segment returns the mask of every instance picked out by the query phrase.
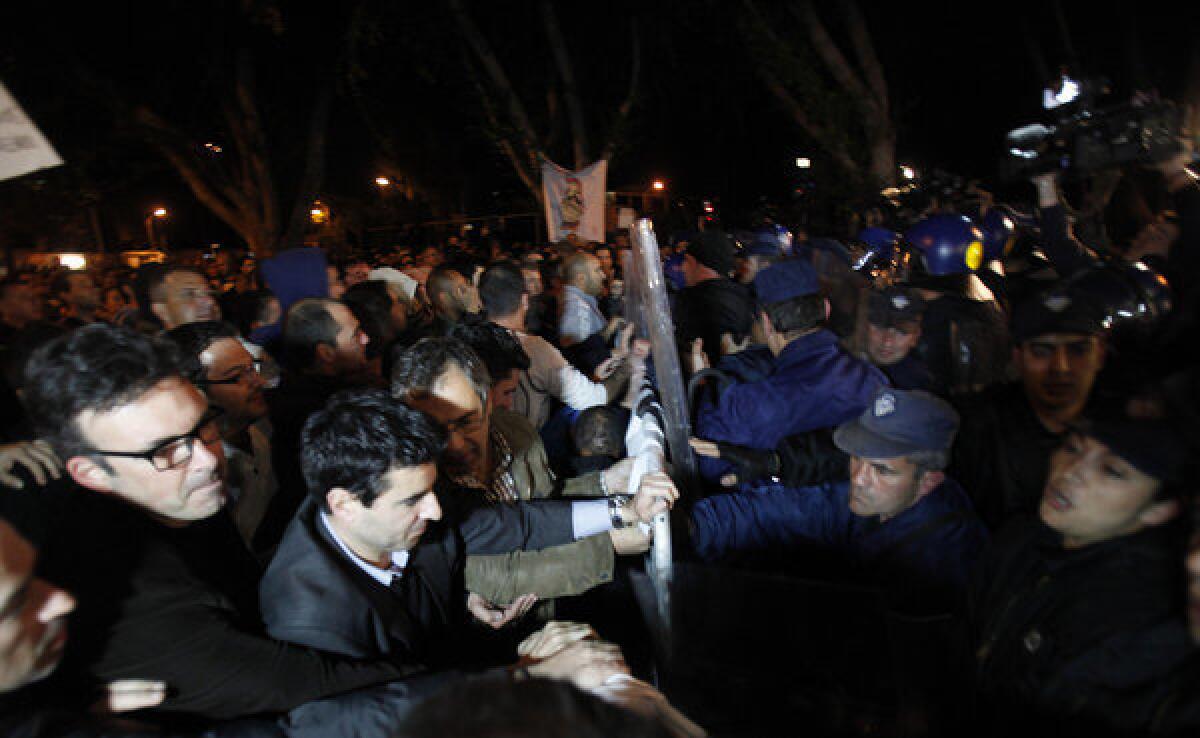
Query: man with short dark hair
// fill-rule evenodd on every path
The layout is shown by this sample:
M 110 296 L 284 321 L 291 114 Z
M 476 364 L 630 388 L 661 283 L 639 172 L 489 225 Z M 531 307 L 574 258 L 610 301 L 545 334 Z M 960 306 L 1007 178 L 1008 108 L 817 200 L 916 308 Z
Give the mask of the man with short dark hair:
M 573 505 L 561 501 L 475 509 L 470 515 L 444 517 L 435 489 L 444 434 L 429 416 L 395 402 L 384 391 L 364 390 L 340 394 L 305 424 L 303 467 L 311 496 L 290 528 L 262 583 L 264 619 L 273 636 L 359 658 L 384 658 L 415 674 L 431 666 L 466 666 L 470 658 L 462 640 L 469 611 L 477 612 L 463 588 L 463 561 L 468 554 L 494 554 L 521 549 L 530 551 L 575 541 Z M 553 663 L 534 665 L 533 670 L 551 672 L 571 659 L 560 658 Z M 328 607 L 330 593 L 335 592 L 339 607 Z
M 835 335 L 823 327 L 829 306 L 819 292 L 815 270 L 805 261 L 794 259 L 778 263 L 759 273 L 755 281 L 759 307 L 756 324 L 775 360 L 771 373 L 761 380 L 731 386 L 714 401 L 700 402 L 694 435 L 708 440 L 725 442 L 763 450 L 774 449 L 782 439 L 807 431 L 835 426 L 856 416 L 868 405 L 877 389 L 888 384 L 885 376 L 876 368 L 846 353 L 839 345 Z M 728 468 L 705 463 L 705 476 L 718 477 Z
M 305 298 L 292 305 L 284 319 L 281 345 L 285 367 L 279 386 L 266 394 L 273 433 L 272 442 L 272 463 L 278 479 L 278 489 L 257 531 L 254 549 L 267 550 L 276 545 L 303 498 L 304 483 L 299 471 L 300 432 L 306 419 L 321 408 L 337 390 L 377 384 L 380 379 L 370 373 L 366 353 L 368 338 L 351 310 L 341 302 L 327 298 Z
M 840 425 L 833 437 L 837 446 L 849 456 L 849 480 L 803 488 L 772 486 L 726 495 L 715 495 L 696 503 L 692 516 L 694 546 L 702 558 L 714 560 L 746 552 L 772 552 L 776 563 L 783 563 L 805 544 L 832 548 L 866 570 L 869 579 L 901 591 L 924 607 L 950 606 L 966 586 L 972 566 L 988 539 L 964 491 L 944 473 L 959 416 L 948 403 L 926 392 L 882 389 L 858 418 Z
M 225 476 L 230 513 L 246 546 L 253 546 L 254 535 L 278 486 L 272 465 L 270 438 L 256 425 L 266 417 L 268 409 L 265 397 L 265 381 L 260 372 L 261 363 L 244 348 L 235 329 L 226 323 L 205 321 L 180 326 L 164 334 L 181 350 L 181 373 L 204 393 L 211 405 L 224 411 L 220 420 L 221 436 L 227 470 Z
M 64 327 L 75 328 L 98 321 L 97 312 L 101 305 L 100 292 L 91 275 L 85 271 L 64 271 L 55 276 L 50 288 L 50 293 L 62 303 L 64 311 L 62 323 Z
M 1031 297 L 1017 306 L 1012 319 L 1013 359 L 1020 381 L 994 387 L 956 401 L 964 421 L 956 443 L 951 472 L 971 495 L 983 520 L 995 531 L 1015 514 L 1032 514 L 1039 503 L 1051 453 L 1060 445 L 1070 424 L 1080 416 L 1088 404 L 1094 382 L 1104 364 L 1106 349 L 1102 312 L 1083 295 L 1057 289 Z
M 285 711 L 315 699 L 394 679 L 400 674 L 391 664 L 355 662 L 263 638 L 253 597 L 258 575 L 253 560 L 228 547 L 214 546 L 207 523 L 225 503 L 219 426 L 203 395 L 179 375 L 176 352 L 169 343 L 105 325 L 84 326 L 42 348 L 27 367 L 26 399 L 42 434 L 54 446 L 74 482 L 99 494 L 70 491 L 67 502 L 47 511 L 49 525 L 46 575 L 77 596 L 78 607 L 72 619 L 72 639 L 79 647 L 68 654 L 64 677 L 103 682 L 129 678 L 159 680 L 171 686 L 161 711 L 216 718 Z
M 924 311 L 924 301 L 917 290 L 895 286 L 867 292 L 865 352 L 868 359 L 885 373 L 894 387 L 901 389 L 933 390 L 933 378 L 927 367 L 913 352 L 921 338 L 921 321 Z
M 468 315 L 477 315 L 482 309 L 477 289 L 464 275 L 455 269 L 447 266 L 440 266 L 431 271 L 426 286 L 426 292 L 436 314 L 428 335 L 446 335 L 453 325 L 461 321 Z
M 174 265 L 153 273 L 148 286 L 149 310 L 161 323 L 164 330 L 170 330 L 180 325 L 192 322 L 221 319 L 221 312 L 215 296 L 206 278 L 200 271 L 188 266 Z
M 41 302 L 37 298 L 30 283 L 9 277 L 0 282 L 0 348 L 6 346 L 16 332 L 24 328 L 29 324 L 43 319 L 44 312 Z
M 728 277 L 735 267 L 735 244 L 727 234 L 717 231 L 705 231 L 688 243 L 682 266 L 686 287 L 679 292 L 673 312 L 676 322 L 677 344 L 683 350 L 689 350 L 696 339 L 701 338 L 703 351 L 710 366 L 716 365 L 722 355 L 731 352 L 749 336 L 754 318 L 753 300 L 748 290 Z
M 490 321 L 512 332 L 529 358 L 530 366 L 520 373 L 512 410 L 529 420 L 535 428 L 540 429 L 550 417 L 552 397 L 577 411 L 598 405 L 606 404 L 616 399 L 622 384 L 629 377 L 627 372 L 614 372 L 603 384 L 594 382 L 568 362 L 559 350 L 543 338 L 526 332 L 526 320 L 531 303 L 526 283 L 517 267 L 499 262 L 488 267 L 480 281 L 479 292 Z
M 1193 475 L 1188 470 L 1194 454 L 1179 429 L 1165 421 L 1090 418 L 1072 423 L 1061 446 L 1052 455 L 1035 517 L 1018 516 L 998 535 L 983 562 L 971 601 L 977 683 L 983 697 L 981 719 L 1001 734 L 1010 735 L 1030 730 L 1083 735 L 1194 735 L 1200 724 L 1200 710 L 1196 710 L 1196 653 L 1190 641 L 1179 589 L 1183 576 L 1178 535 L 1168 524 L 1180 514 Z

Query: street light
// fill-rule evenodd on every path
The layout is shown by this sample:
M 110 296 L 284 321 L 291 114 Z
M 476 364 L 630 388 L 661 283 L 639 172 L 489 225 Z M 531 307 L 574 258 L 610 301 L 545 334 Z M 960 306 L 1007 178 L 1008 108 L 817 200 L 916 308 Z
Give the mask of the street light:
M 661 191 L 665 189 L 665 183 L 661 180 L 656 179 L 652 183 L 652 189 L 657 191 Z
M 319 200 L 314 202 L 310 212 L 310 217 L 312 222 L 319 225 L 327 222 L 329 218 L 329 208 Z
M 797 157 L 795 160 L 795 164 L 797 168 L 802 169 L 807 169 L 811 168 L 811 160 L 807 157 Z
M 916 177 L 916 173 L 915 169 L 910 166 L 905 165 L 901 165 L 900 169 L 902 177 L 907 180 L 914 180 Z
M 165 220 L 169 214 L 167 209 L 162 206 L 154 206 L 146 217 L 144 222 L 147 235 L 148 244 L 152 247 L 156 245 L 155 235 L 156 235 L 155 220 Z M 163 247 L 166 243 L 165 234 L 159 234 L 163 236 Z
M 388 177 L 384 176 L 380 176 L 375 178 L 375 184 L 381 188 L 385 188 L 391 185 L 391 181 Z

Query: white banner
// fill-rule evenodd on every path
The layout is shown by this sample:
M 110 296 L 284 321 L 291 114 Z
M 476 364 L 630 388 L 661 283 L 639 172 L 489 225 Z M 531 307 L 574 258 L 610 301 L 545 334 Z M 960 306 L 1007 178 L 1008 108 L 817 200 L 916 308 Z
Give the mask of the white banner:
M 61 165 L 63 161 L 4 86 L 0 82 L 0 180 L 10 179 L 38 170 Z
M 583 170 L 575 171 L 566 170 L 546 159 L 542 161 L 542 183 L 549 242 L 558 242 L 573 232 L 583 241 L 604 242 L 605 204 L 607 160 L 599 160 Z

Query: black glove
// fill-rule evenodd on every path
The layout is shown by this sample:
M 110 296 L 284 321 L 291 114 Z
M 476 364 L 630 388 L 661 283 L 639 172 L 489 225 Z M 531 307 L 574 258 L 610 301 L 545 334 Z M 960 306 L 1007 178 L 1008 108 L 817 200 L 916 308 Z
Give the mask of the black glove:
M 807 432 L 786 438 L 776 447 L 782 470 L 779 474 L 784 484 L 790 487 L 804 487 L 848 479 L 849 455 L 837 448 L 833 441 L 831 428 Z
M 780 456 L 774 451 L 764 451 L 721 442 L 717 442 L 719 457 L 737 466 L 736 478 L 730 479 L 730 475 L 723 476 L 721 483 L 725 486 L 731 486 L 743 482 L 752 482 L 768 478 L 777 481 L 780 473 Z

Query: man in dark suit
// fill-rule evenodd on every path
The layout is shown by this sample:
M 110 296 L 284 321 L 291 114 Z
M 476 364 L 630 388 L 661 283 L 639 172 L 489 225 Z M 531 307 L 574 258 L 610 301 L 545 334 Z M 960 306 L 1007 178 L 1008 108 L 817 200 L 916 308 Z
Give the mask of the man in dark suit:
M 311 496 L 291 525 L 259 588 L 265 623 L 274 637 L 352 657 L 387 659 L 408 674 L 446 673 L 446 669 L 471 668 L 477 659 L 464 636 L 469 621 L 463 571 L 467 553 L 497 553 L 559 545 L 625 522 L 648 521 L 672 502 L 678 493 L 649 484 L 626 505 L 610 505 L 607 500 L 526 502 L 478 508 L 458 519 L 443 521 L 441 505 L 434 489 L 445 434 L 428 416 L 397 403 L 383 391 L 363 390 L 340 393 L 304 425 L 301 463 Z M 582 687 L 595 686 L 625 669 L 618 650 L 596 641 L 579 641 L 523 668 L 531 675 L 569 680 Z
M 336 657 L 265 637 L 254 602 L 259 572 L 220 512 L 225 501 L 218 423 L 199 391 L 180 377 L 172 345 L 104 324 L 83 327 L 41 348 L 27 367 L 26 399 L 41 435 L 51 443 L 73 481 L 84 488 L 24 498 L 42 506 L 39 525 L 45 528 L 43 575 L 74 594 L 79 603 L 71 622 L 72 640 L 56 677 L 83 688 L 122 679 L 147 679 L 166 683 L 169 696 L 157 710 L 213 719 L 287 711 L 313 700 L 395 680 L 404 674 L 391 663 Z

